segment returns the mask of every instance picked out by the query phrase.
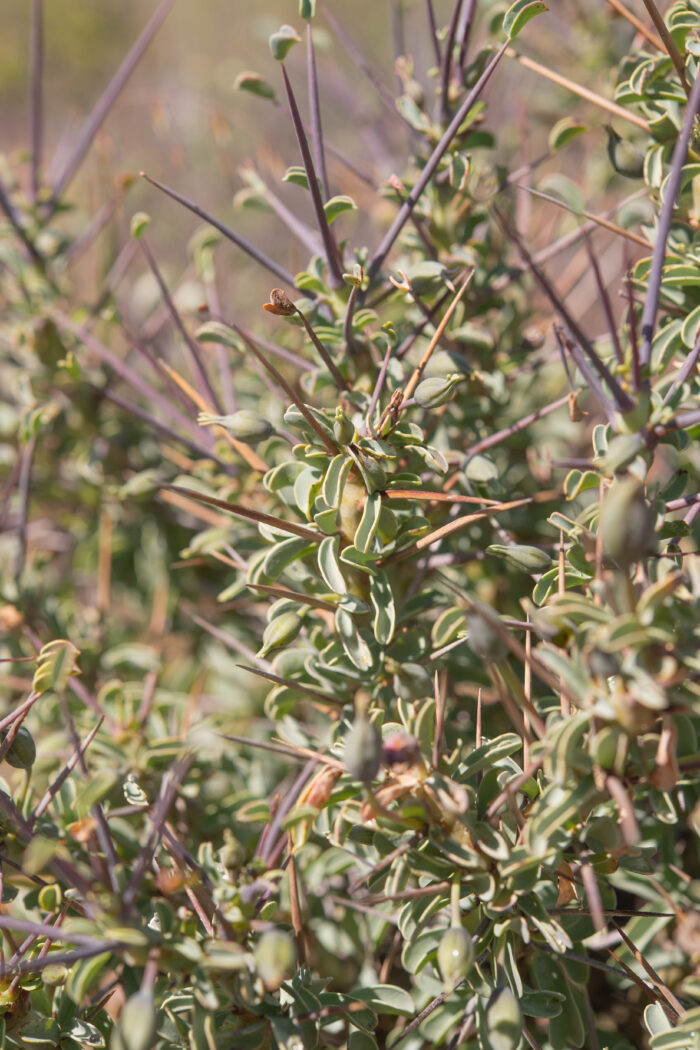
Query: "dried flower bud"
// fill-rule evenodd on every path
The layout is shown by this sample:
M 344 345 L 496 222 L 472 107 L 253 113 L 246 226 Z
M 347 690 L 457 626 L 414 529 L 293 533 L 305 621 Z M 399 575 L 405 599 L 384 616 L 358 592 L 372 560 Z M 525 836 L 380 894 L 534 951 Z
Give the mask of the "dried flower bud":
M 460 926 L 453 926 L 446 930 L 440 942 L 437 952 L 437 961 L 446 991 L 451 991 L 459 981 L 467 975 L 473 964 L 475 955 L 473 941 L 467 930 Z
M 530 573 L 542 573 L 551 567 L 551 558 L 548 554 L 533 546 L 517 544 L 507 545 L 496 544 L 488 546 L 486 553 L 501 557 L 514 568 Z
M 265 440 L 273 433 L 275 427 L 267 420 L 250 410 L 241 410 L 232 414 L 220 416 L 204 412 L 198 414 L 198 425 L 203 426 L 217 425 L 225 428 L 237 440 L 249 443 L 255 443 Z
M 382 760 L 382 738 L 377 728 L 364 717 L 358 717 L 349 733 L 345 739 L 344 760 L 348 770 L 353 777 L 365 784 L 370 784 L 376 776 Z
M 254 959 L 257 972 L 264 984 L 267 991 L 273 991 L 280 987 L 283 981 L 292 975 L 296 966 L 296 952 L 294 943 L 290 935 L 282 930 L 272 929 L 263 933 L 256 945 L 254 951 Z
M 654 552 L 656 548 L 655 523 L 655 511 L 645 500 L 641 484 L 634 478 L 628 477 L 614 481 L 603 498 L 600 519 L 600 527 L 602 534 L 604 555 L 613 560 L 621 569 L 627 569 L 635 562 Z
M 522 1031 L 522 1014 L 517 999 L 509 987 L 501 987 L 494 989 L 487 1005 L 485 1015 L 487 1036 L 491 1050 L 515 1050 L 519 1047 Z
M 412 765 L 420 758 L 420 745 L 416 738 L 407 733 L 393 733 L 383 743 L 383 763 L 389 767 L 406 764 Z
M 338 406 L 336 409 L 333 429 L 336 442 L 340 445 L 347 445 L 352 441 L 355 435 L 355 428 L 353 424 L 342 409 Z
M 414 391 L 414 399 L 419 406 L 425 409 L 432 409 L 447 403 L 453 397 L 457 385 L 465 381 L 465 376 L 453 373 L 445 377 L 435 377 L 426 379 L 420 382 Z
M 33 765 L 36 758 L 36 746 L 33 738 L 30 732 L 24 726 L 20 726 L 15 736 L 5 757 L 5 761 L 15 768 L 30 770 Z
M 302 620 L 296 613 L 289 611 L 274 618 L 267 626 L 263 634 L 263 644 L 257 654 L 258 657 L 264 657 L 272 650 L 284 647 L 296 638 L 302 626 Z
M 269 302 L 263 305 L 263 309 L 276 315 L 283 316 L 291 316 L 297 312 L 296 308 L 293 303 L 287 295 L 282 289 L 276 288 L 269 293 Z

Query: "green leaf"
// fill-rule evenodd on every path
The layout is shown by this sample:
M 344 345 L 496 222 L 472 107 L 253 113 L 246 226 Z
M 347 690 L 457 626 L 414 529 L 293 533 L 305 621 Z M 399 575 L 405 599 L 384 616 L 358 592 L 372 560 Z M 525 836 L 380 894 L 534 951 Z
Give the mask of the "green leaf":
M 299 12 L 301 17 L 308 21 L 314 17 L 316 9 L 316 0 L 299 0 Z
M 549 134 L 548 141 L 549 149 L 553 152 L 555 152 L 583 133 L 588 130 L 586 126 L 577 122 L 571 117 L 567 116 L 560 120 L 554 125 Z
M 33 691 L 41 695 L 47 691 L 62 692 L 66 687 L 70 677 L 80 674 L 76 661 L 81 652 L 74 644 L 65 639 L 58 639 L 46 644 L 40 651 L 32 684 Z
M 585 203 L 578 185 L 562 174 L 556 173 L 546 177 L 540 182 L 538 189 L 561 200 L 570 209 L 577 215 L 582 214 L 585 209 Z
M 309 187 L 308 178 L 304 168 L 299 166 L 292 166 L 288 167 L 282 180 L 284 182 L 289 182 L 301 186 L 307 190 Z
M 347 656 L 359 670 L 366 671 L 370 669 L 373 663 L 372 654 L 367 644 L 361 636 L 351 615 L 344 608 L 337 608 L 335 616 L 335 622 L 336 630 Z
M 323 206 L 327 220 L 329 224 L 343 212 L 351 210 L 357 210 L 357 206 L 353 199 L 346 195 L 340 195 L 330 198 Z
M 242 71 L 236 78 L 234 82 L 234 90 L 240 90 L 249 92 L 259 97 L 274 101 L 276 97 L 274 89 L 266 79 L 256 72 L 252 71 Z
M 292 46 L 296 43 L 302 42 L 296 31 L 292 26 L 285 24 L 276 32 L 271 35 L 269 39 L 269 46 L 274 59 L 283 62 Z
M 370 580 L 370 599 L 374 610 L 373 629 L 375 638 L 380 645 L 386 645 L 390 644 L 395 630 L 396 614 L 394 599 L 391 587 L 386 573 L 380 570 Z
M 132 217 L 130 227 L 131 236 L 136 239 L 140 239 L 143 233 L 151 221 L 150 216 L 144 212 L 137 212 Z
M 378 526 L 382 502 L 380 493 L 371 493 L 367 497 L 360 521 L 354 537 L 354 546 L 361 553 L 367 553 L 371 546 Z
M 318 565 L 322 576 L 329 589 L 340 596 L 346 593 L 347 587 L 338 560 L 340 537 L 336 535 L 328 537 L 321 542 L 318 549 Z
M 415 1005 L 412 998 L 408 992 L 402 988 L 396 986 L 379 984 L 371 987 L 357 989 L 353 989 L 353 996 L 367 1003 L 378 1014 L 387 1014 L 407 1016 L 412 1016 L 415 1011 Z
M 542 0 L 517 0 L 507 11 L 503 19 L 503 31 L 509 40 L 513 41 L 531 19 L 548 9 Z

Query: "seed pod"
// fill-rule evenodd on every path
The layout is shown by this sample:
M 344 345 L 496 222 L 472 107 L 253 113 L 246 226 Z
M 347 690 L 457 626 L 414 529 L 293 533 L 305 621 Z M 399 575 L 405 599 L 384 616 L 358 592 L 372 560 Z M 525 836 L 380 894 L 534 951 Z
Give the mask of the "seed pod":
M 447 403 L 453 397 L 457 385 L 465 381 L 465 376 L 453 373 L 443 377 L 436 377 L 425 379 L 419 383 L 414 392 L 414 399 L 419 406 L 425 409 L 432 409 Z
M 280 987 L 283 981 L 292 975 L 296 966 L 296 952 L 294 943 L 289 934 L 281 930 L 272 929 L 263 933 L 256 945 L 254 951 L 254 959 L 257 972 L 264 984 L 267 991 L 273 991 Z
M 150 991 L 140 990 L 128 998 L 122 1008 L 117 1027 L 118 1040 L 117 1045 L 125 1050 L 151 1050 L 157 1034 L 158 1014 L 153 996 Z
M 335 416 L 333 428 L 335 440 L 340 445 L 347 445 L 353 440 L 355 433 L 355 428 L 353 424 L 342 409 L 338 406 L 335 412 Z
M 264 657 L 272 650 L 284 647 L 296 638 L 302 626 L 302 620 L 296 613 L 289 611 L 273 619 L 267 626 L 263 634 L 263 644 L 257 654 L 258 657 Z
M 347 769 L 354 778 L 367 785 L 373 781 L 379 770 L 382 759 L 382 738 L 377 728 L 364 717 L 358 717 L 345 740 L 344 759 Z
M 199 413 L 198 422 L 200 426 L 218 425 L 225 428 L 236 440 L 248 443 L 258 443 L 269 437 L 274 432 L 274 426 L 267 420 L 250 410 L 241 410 L 229 415 L 219 416 L 204 412 Z
M 446 991 L 451 991 L 459 981 L 467 975 L 473 964 L 475 954 L 473 941 L 467 930 L 460 926 L 453 926 L 446 930 L 440 942 L 437 952 L 437 961 Z
M 33 765 L 36 758 L 36 746 L 30 731 L 23 726 L 20 726 L 14 739 L 5 757 L 6 762 L 15 768 L 30 770 Z
M 551 557 L 540 549 L 533 546 L 516 544 L 510 545 L 500 545 L 496 544 L 488 547 L 486 553 L 501 557 L 514 568 L 530 573 L 542 573 L 551 567 Z
M 613 482 L 603 499 L 600 518 L 604 555 L 615 562 L 622 569 L 628 569 L 631 565 L 654 552 L 656 548 L 655 521 L 655 511 L 645 500 L 640 483 L 630 476 Z
M 507 647 L 495 628 L 475 609 L 467 614 L 467 621 L 468 631 L 467 640 L 470 647 L 477 656 L 489 662 L 498 662 L 504 659 L 508 652 Z
M 59 964 L 49 964 L 41 969 L 41 978 L 44 985 L 51 987 L 56 987 L 64 984 L 68 976 L 69 970 L 65 965 Z
M 516 1050 L 520 1044 L 522 1029 L 522 1014 L 517 999 L 509 987 L 501 987 L 494 989 L 487 1005 L 485 1015 L 486 1029 L 490 1050 Z

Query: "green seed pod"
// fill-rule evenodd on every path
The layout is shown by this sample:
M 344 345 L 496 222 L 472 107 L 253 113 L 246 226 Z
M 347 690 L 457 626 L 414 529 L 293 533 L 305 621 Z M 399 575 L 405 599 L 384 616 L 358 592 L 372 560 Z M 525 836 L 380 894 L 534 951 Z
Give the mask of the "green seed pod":
M 352 776 L 363 783 L 368 785 L 373 781 L 379 770 L 382 758 L 382 738 L 377 728 L 364 717 L 358 717 L 345 739 L 344 757 L 345 765 Z
M 68 976 L 69 970 L 65 965 L 59 964 L 50 964 L 41 969 L 41 979 L 45 986 L 52 987 L 56 987 L 64 984 Z
M 20 726 L 14 739 L 4 759 L 12 766 L 21 769 L 30 770 L 33 765 L 36 758 L 36 746 L 30 731 L 23 726 Z
M 473 941 L 467 930 L 460 926 L 452 926 L 444 934 L 437 949 L 437 961 L 446 991 L 451 991 L 459 981 L 467 975 L 473 964 L 475 954 Z
M 263 933 L 256 945 L 254 951 L 254 959 L 257 972 L 264 984 L 267 991 L 273 991 L 280 987 L 283 981 L 293 975 L 296 965 L 296 952 L 294 942 L 288 933 L 277 929 L 272 929 Z
M 486 1029 L 490 1050 L 516 1050 L 520 1044 L 522 1029 L 522 1014 L 517 999 L 509 987 L 501 987 L 494 989 L 487 1005 L 485 1015 Z
M 205 412 L 201 412 L 198 417 L 198 423 L 202 426 L 218 425 L 225 428 L 236 440 L 252 444 L 263 441 L 273 433 L 275 427 L 267 420 L 250 410 L 241 410 L 229 415 L 219 416 Z
M 395 670 L 393 678 L 393 687 L 396 694 L 399 698 L 408 701 L 420 699 L 432 695 L 434 687 L 432 677 L 425 667 L 415 663 L 404 663 Z
M 425 409 L 433 409 L 447 403 L 454 395 L 456 387 L 465 380 L 465 376 L 452 373 L 443 378 L 437 377 L 425 379 L 419 383 L 414 392 L 414 399 L 419 406 Z
M 627 178 L 638 179 L 643 177 L 644 171 L 644 157 L 641 151 L 631 143 L 620 136 L 610 124 L 604 125 L 607 135 L 607 147 L 609 159 L 615 171 Z
M 336 407 L 334 423 L 333 427 L 334 437 L 338 445 L 346 445 L 353 441 L 355 434 L 355 427 L 351 421 L 340 407 Z
M 500 545 L 496 544 L 488 547 L 486 553 L 501 557 L 513 568 L 530 573 L 542 573 L 551 567 L 551 558 L 548 554 L 533 546 L 516 544 L 510 545 Z
M 263 634 L 263 644 L 256 656 L 263 657 L 273 650 L 284 647 L 296 638 L 302 626 L 302 620 L 296 613 L 289 611 L 273 619 L 267 626 Z
M 475 609 L 467 614 L 467 621 L 468 631 L 467 640 L 470 647 L 477 656 L 489 662 L 499 662 L 506 657 L 508 650 L 503 640 L 492 625 Z
M 128 998 L 122 1008 L 117 1027 L 119 1040 L 117 1045 L 126 1050 L 151 1050 L 157 1034 L 158 1014 L 153 996 L 150 991 L 140 990 Z
M 621 569 L 627 569 L 633 564 L 656 550 L 655 511 L 645 500 L 640 483 L 631 477 L 615 480 L 604 496 L 600 517 L 600 527 L 602 534 L 604 555 L 615 562 Z

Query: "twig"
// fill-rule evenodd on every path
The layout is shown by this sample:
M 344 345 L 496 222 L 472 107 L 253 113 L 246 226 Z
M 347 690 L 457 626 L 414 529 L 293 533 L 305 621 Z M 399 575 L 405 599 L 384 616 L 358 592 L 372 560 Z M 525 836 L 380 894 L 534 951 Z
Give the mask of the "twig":
M 650 363 L 652 342 L 654 334 L 667 240 L 669 235 L 676 198 L 680 185 L 682 168 L 685 162 L 696 116 L 700 105 L 700 77 L 696 77 L 687 106 L 683 127 L 675 146 L 665 190 L 665 194 L 658 221 L 656 240 L 647 286 L 647 293 L 641 320 L 641 329 L 643 340 L 640 350 L 640 366 L 646 372 Z M 643 381 L 647 386 L 649 382 L 648 375 L 643 375 Z
M 220 232 L 233 243 L 261 265 L 290 286 L 294 287 L 294 278 L 292 274 L 225 224 L 213 216 L 205 210 L 176 191 L 141 171 L 142 176 L 147 181 Z
M 323 206 L 317 180 L 315 169 L 293 90 L 283 61 L 280 65 L 293 124 L 307 177 L 308 184 L 319 229 L 324 245 L 331 282 L 335 287 L 343 286 L 342 268 L 339 251 L 331 231 Z
M 618 0 L 606 0 L 621 16 L 629 21 L 635 28 L 640 33 L 644 36 L 646 40 L 660 51 L 664 51 L 664 46 L 663 41 L 647 28 L 639 18 Z
M 573 93 L 620 118 L 641 128 L 649 134 L 650 126 L 647 121 L 619 105 L 572 81 L 568 78 L 513 50 L 509 47 L 506 52 L 507 56 L 517 60 L 523 67 L 535 72 L 554 83 L 567 89 Z
M 414 208 L 434 174 L 444 154 L 461 127 L 468 113 L 481 94 L 507 50 L 507 43 L 504 43 L 493 56 L 476 83 L 458 109 L 454 117 L 427 162 L 420 176 L 403 204 L 390 228 L 382 240 L 373 257 L 368 270 L 370 282 L 381 268 L 386 257 Z
M 684 59 L 679 52 L 663 19 L 656 5 L 653 0 L 643 0 L 644 5 L 663 43 L 665 49 L 673 64 L 686 95 L 691 93 L 685 73 Z
M 33 202 L 37 202 L 41 179 L 43 116 L 42 106 L 43 56 L 43 0 L 32 0 L 32 15 L 30 49 L 30 86 L 29 95 L 31 162 L 31 194 Z
M 319 97 L 318 81 L 312 31 L 310 21 L 306 29 L 307 49 L 307 65 L 308 83 L 312 136 L 315 162 L 321 183 L 322 190 L 325 200 L 329 199 L 330 195 L 328 178 L 325 159 Z
M 48 203 L 48 213 L 52 214 L 65 190 L 75 174 L 101 125 L 163 21 L 174 4 L 174 0 L 162 0 L 137 39 L 85 122 L 73 151 L 67 160 L 62 171 L 53 183 L 51 199 Z

